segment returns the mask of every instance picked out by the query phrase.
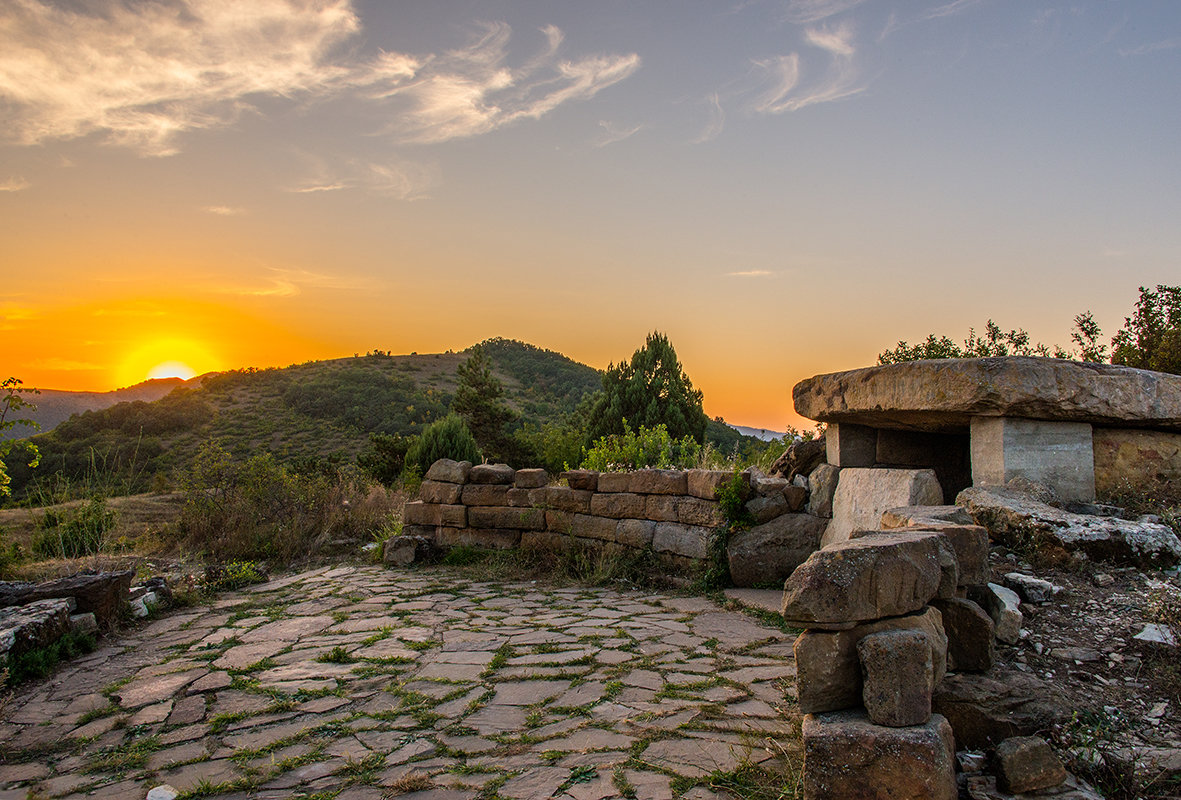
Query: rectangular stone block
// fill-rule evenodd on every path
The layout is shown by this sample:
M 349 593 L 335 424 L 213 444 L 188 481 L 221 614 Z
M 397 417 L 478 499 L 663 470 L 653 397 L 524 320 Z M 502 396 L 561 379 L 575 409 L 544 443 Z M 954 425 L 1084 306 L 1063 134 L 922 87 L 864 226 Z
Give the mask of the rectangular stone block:
M 677 521 L 685 524 L 712 528 L 726 524 L 718 503 L 694 497 L 679 497 L 675 504 Z
M 876 724 L 894 728 L 925 724 L 931 715 L 932 693 L 934 688 L 931 646 L 926 635 L 922 632 L 910 630 L 877 632 L 864 637 L 858 642 L 857 649 L 863 677 L 863 702 L 870 720 Z
M 499 506 L 486 507 L 476 506 L 468 506 L 467 511 L 467 517 L 468 525 L 475 528 L 490 528 L 528 530 L 545 530 L 545 519 L 543 510 L 532 508 L 518 508 Z
M 589 513 L 592 491 L 576 489 L 565 487 L 547 487 L 539 491 L 538 498 L 538 503 L 548 509 L 584 513 Z
M 436 537 L 437 526 L 431 525 L 426 525 L 404 524 L 402 530 L 402 536 L 407 537 L 424 537 L 432 540 Z
M 973 601 L 959 597 L 933 601 L 933 605 L 939 610 L 948 640 L 948 669 L 958 672 L 982 672 L 992 668 L 995 658 L 995 624 L 987 612 Z
M 683 495 L 687 493 L 687 477 L 685 472 L 680 470 L 643 469 L 628 473 L 629 481 L 629 491 L 642 494 L 654 494 Z
M 804 752 L 803 796 L 805 800 L 836 800 L 841 797 L 861 800 L 956 800 L 958 793 L 955 777 L 955 745 L 951 726 L 943 716 L 933 714 L 925 725 L 902 728 L 892 728 L 873 724 L 861 710 L 804 716 L 802 728 Z
M 597 492 L 605 493 L 626 492 L 630 492 L 630 481 L 629 474 L 625 472 L 606 472 L 598 474 Z
M 827 545 L 848 540 L 852 531 L 880 529 L 883 512 L 900 506 L 937 505 L 943 502 L 943 492 L 932 469 L 915 470 L 890 468 L 851 468 L 841 469 L 833 500 L 832 520 L 821 543 Z
M 543 505 L 542 501 L 544 498 L 544 490 L 539 489 L 511 488 L 506 495 L 508 505 L 512 507 L 530 507 Z
M 457 462 L 450 459 L 440 459 L 432 464 L 424 476 L 426 480 L 459 484 L 465 484 L 473 464 L 467 461 Z
M 1095 498 L 1095 468 L 1091 425 L 1087 423 L 1049 421 L 1003 417 L 973 417 L 971 421 L 971 452 L 973 485 L 1002 485 L 1018 477 L 1049 487 L 1064 501 L 1092 502 Z
M 550 510 L 545 510 L 545 514 L 546 530 L 564 534 L 569 534 L 572 532 L 574 523 L 574 512 Z
M 932 520 L 921 522 L 905 527 L 874 531 L 856 531 L 850 535 L 850 540 L 885 535 L 892 533 L 928 531 L 940 533 L 956 558 L 958 576 L 955 584 L 960 587 L 987 583 L 990 575 L 989 560 L 990 541 L 987 529 L 976 525 L 947 523 Z M 890 518 L 898 519 L 888 512 L 883 515 L 883 524 Z
M 568 470 L 560 475 L 560 478 L 566 480 L 569 488 L 573 489 L 593 492 L 598 490 L 597 487 L 598 478 L 600 473 L 590 470 Z
M 458 484 L 424 480 L 421 484 L 419 490 L 419 498 L 426 503 L 445 504 L 456 504 L 460 502 L 462 491 L 462 486 Z
M 654 532 L 652 546 L 655 551 L 670 553 L 695 559 L 704 559 L 708 556 L 709 528 L 669 522 L 657 522 Z
M 626 518 L 644 518 L 646 497 L 644 495 L 622 492 L 609 494 L 597 493 L 591 497 L 590 508 L 590 513 L 597 516 L 610 517 L 617 519 Z
M 525 531 L 521 532 L 520 548 L 525 549 L 532 549 L 560 553 L 565 552 L 575 545 L 576 539 L 566 532 L 548 531 Z
M 515 477 L 515 470 L 507 464 L 480 464 L 472 467 L 468 474 L 468 482 L 478 484 L 512 485 Z
M 575 536 L 606 541 L 614 541 L 617 525 L 617 519 L 581 514 L 574 514 L 573 532 Z
M 521 530 L 508 530 L 468 528 L 455 528 L 441 527 L 436 530 L 435 541 L 440 547 L 453 547 L 462 546 L 479 547 L 493 549 L 510 549 L 519 546 L 522 534 Z
M 469 484 L 464 486 L 461 496 L 462 504 L 470 506 L 508 506 L 509 485 L 491 485 Z
M 678 521 L 677 506 L 677 498 L 671 495 L 650 495 L 646 497 L 644 518 L 654 521 Z
M 622 519 L 617 523 L 615 541 L 626 546 L 642 549 L 651 546 L 657 522 L 649 520 L 627 519 Z
M 720 470 L 711 470 L 696 469 L 687 471 L 687 493 L 691 496 L 707 500 L 716 500 L 716 492 L 718 488 L 730 481 L 733 473 L 728 471 Z
M 549 474 L 545 469 L 535 468 L 517 470 L 514 479 L 514 485 L 516 488 L 529 489 L 538 488 L 546 486 L 549 481 Z
M 442 505 L 415 501 L 406 504 L 403 514 L 403 525 L 463 527 L 466 523 L 466 507 L 461 505 Z
M 826 458 L 827 463 L 841 468 L 850 467 L 872 467 L 876 462 L 878 432 L 876 428 L 847 423 L 831 423 L 825 432 Z

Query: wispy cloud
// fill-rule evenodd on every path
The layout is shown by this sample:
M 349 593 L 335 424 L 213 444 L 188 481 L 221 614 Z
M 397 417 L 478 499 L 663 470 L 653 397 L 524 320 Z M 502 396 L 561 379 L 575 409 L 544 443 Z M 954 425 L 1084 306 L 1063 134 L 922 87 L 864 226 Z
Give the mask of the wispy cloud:
M 804 33 L 807 43 L 827 53 L 827 64 L 814 79 L 810 75 L 817 70 L 811 70 L 806 81 L 800 53 L 793 53 L 755 61 L 754 65 L 762 87 L 751 104 L 753 110 L 759 113 L 778 114 L 803 108 L 811 105 L 839 100 L 865 90 L 859 82 L 860 75 L 856 63 L 856 50 L 852 25 L 845 22 L 837 25 L 807 28 Z
M 725 277 L 753 278 L 774 276 L 774 271 L 762 270 L 747 270 L 745 271 L 738 271 L 725 273 Z
M 236 216 L 246 214 L 246 209 L 239 207 L 235 207 L 220 205 L 202 207 L 202 210 L 207 213 L 219 216 Z
M 286 187 L 286 191 L 303 194 L 313 194 L 355 189 L 360 189 L 401 200 L 412 200 L 424 197 L 439 181 L 438 168 L 432 165 L 391 158 L 381 163 L 349 158 L 332 161 L 322 158 L 304 157 L 308 164 L 303 178 Z
M 718 93 L 714 93 L 705 99 L 708 111 L 708 119 L 703 130 L 690 142 L 694 144 L 700 144 L 714 140 L 720 135 L 725 125 L 726 116 Z
M 1181 48 L 1181 37 L 1145 44 L 1135 48 L 1118 50 L 1121 56 L 1139 56 L 1146 55 L 1161 51 Z
M 602 132 L 595 142 L 595 147 L 602 147 L 622 141 L 638 133 L 644 126 L 641 124 L 630 127 L 623 127 L 617 126 L 608 121 L 600 121 L 598 125 L 602 128 Z
M 951 16 L 962 12 L 976 5 L 980 4 L 984 0 L 953 0 L 953 1 L 933 8 L 920 15 L 920 19 L 928 20 Z
M 32 183 L 21 177 L 8 178 L 0 181 L 0 192 L 18 192 L 30 187 Z
M 786 16 L 787 21 L 798 24 L 805 24 L 817 22 L 853 9 L 867 0 L 790 0 L 787 7 Z
M 300 269 L 278 268 L 268 268 L 267 274 L 262 277 L 259 283 L 252 285 L 221 285 L 216 289 L 222 293 L 253 297 L 291 297 L 301 294 L 304 288 L 351 290 L 360 289 L 370 285 L 370 281 L 353 277 L 320 273 Z
M 321 99 L 344 96 L 360 98 L 388 118 L 387 131 L 403 142 L 438 142 L 481 134 L 523 119 L 537 119 L 566 102 L 586 99 L 632 74 L 640 64 L 638 55 L 597 55 L 571 59 L 558 57 L 564 43 L 561 31 L 552 26 L 542 29 L 545 47 L 517 67 L 509 57 L 510 27 L 503 23 L 486 23 L 476 39 L 461 49 L 418 55 L 387 52 L 364 62 L 343 46 L 362 29 L 350 0 L 174 0 L 164 3 L 107 0 L 64 6 L 42 0 L 12 0 L 0 6 L 0 97 L 12 111 L 8 135 L 22 145 L 93 135 L 155 156 L 176 153 L 180 133 L 227 125 L 246 112 L 257 111 L 259 98 Z

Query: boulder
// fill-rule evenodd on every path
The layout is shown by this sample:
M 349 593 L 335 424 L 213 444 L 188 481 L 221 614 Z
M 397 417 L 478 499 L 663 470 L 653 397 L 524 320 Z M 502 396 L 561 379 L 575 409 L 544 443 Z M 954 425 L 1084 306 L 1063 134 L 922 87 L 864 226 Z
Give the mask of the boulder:
M 936 683 L 945 675 L 947 642 L 938 610 L 928 608 L 922 613 L 879 620 L 841 631 L 808 630 L 796 638 L 793 648 L 797 669 L 798 702 L 802 713 L 815 713 L 845 709 L 861 705 L 863 698 L 863 680 L 857 647 L 863 637 L 885 631 L 916 631 L 925 635 L 929 645 L 932 665 L 932 681 Z
M 472 463 L 467 461 L 457 462 L 450 459 L 440 459 L 430 466 L 423 480 L 457 484 L 463 484 L 467 482 L 469 473 L 472 468 Z
M 752 488 L 756 495 L 766 497 L 781 495 L 786 487 L 790 485 L 790 481 L 785 478 L 776 476 L 758 476 L 752 482 Z
M 795 484 L 790 484 L 783 491 L 784 496 L 788 504 L 789 511 L 794 513 L 802 511 L 806 504 L 808 497 L 808 492 L 806 488 Z
M 597 484 L 599 473 L 591 470 L 569 470 L 560 474 L 560 478 L 566 480 L 567 484 L 570 489 L 588 491 L 592 492 L 597 491 Z
M 991 668 L 995 660 L 995 624 L 990 616 L 978 604 L 963 598 L 934 599 L 931 604 L 940 611 L 944 628 L 948 639 L 948 668 L 955 671 L 983 672 Z
M 797 475 L 809 476 L 816 467 L 825 462 L 826 454 L 825 436 L 816 439 L 798 441 L 788 446 L 783 454 L 779 456 L 769 469 L 770 475 L 784 477 L 790 481 Z
M 734 586 L 748 587 L 766 584 L 782 585 L 795 569 L 817 550 L 827 521 L 807 514 L 789 514 L 780 515 L 767 523 L 730 535 L 727 545 L 727 557 Z
M 821 464 L 812 471 L 808 477 L 809 497 L 807 508 L 807 512 L 815 516 L 831 518 L 833 514 L 833 501 L 839 478 L 840 469 L 828 464 Z
M 783 613 L 786 619 L 804 628 L 821 628 L 902 615 L 919 610 L 949 584 L 955 591 L 955 559 L 944 539 L 937 532 L 888 532 L 880 535 L 847 541 L 816 551 L 785 582 Z
M 967 594 L 969 599 L 974 602 L 987 612 L 995 623 L 995 639 L 1014 646 L 1020 639 L 1020 631 L 1024 621 L 1023 615 L 1020 609 L 1020 597 L 1010 589 L 993 583 L 989 583 L 985 585 L 969 587 Z
M 904 531 L 932 531 L 941 534 L 954 554 L 958 570 L 957 585 L 961 587 L 986 583 L 990 574 L 989 561 L 989 538 L 986 530 L 981 526 L 932 522 L 903 528 L 892 528 L 884 530 L 856 531 L 849 537 L 854 539 L 880 535 L 886 533 Z
M 1070 719 L 1072 710 L 1066 706 L 1062 694 L 1051 685 L 1027 673 L 1012 671 L 999 672 L 995 670 L 988 674 L 955 673 L 947 675 L 936 687 L 933 697 L 933 711 L 947 718 L 953 729 L 958 747 L 985 751 L 1013 736 L 1029 736 Z
M 519 489 L 531 489 L 543 487 L 547 485 L 549 481 L 549 474 L 545 469 L 535 468 L 525 469 L 517 470 L 514 477 L 514 486 Z
M 1008 792 L 1023 793 L 1045 789 L 1060 785 L 1067 779 L 1067 773 L 1060 760 L 1046 741 L 1038 736 L 1025 736 L 1006 739 L 996 746 L 995 757 L 1000 788 Z
M 515 477 L 515 470 L 507 464 L 481 464 L 472 467 L 467 476 L 469 483 L 485 485 L 513 485 Z
M 923 632 L 912 630 L 896 630 L 876 633 L 863 637 L 857 645 L 863 680 L 862 698 L 869 718 L 875 724 L 890 727 L 902 727 L 925 724 L 930 716 L 934 674 L 931 643 Z
M 434 559 L 437 554 L 433 539 L 423 536 L 407 535 L 404 531 L 402 535 L 391 537 L 386 540 L 383 553 L 383 562 L 397 566 L 406 566 L 412 563 L 428 562 Z
M 762 524 L 788 512 L 788 504 L 783 492 L 768 496 L 758 496 L 748 501 L 745 506 L 754 519 L 756 524 Z
M 1168 525 L 1070 513 L 1037 500 L 1016 489 L 1005 487 L 975 486 L 964 490 L 957 498 L 957 503 L 965 508 L 977 524 L 985 527 L 993 540 L 1010 547 L 1033 547 L 1051 552 L 1082 553 L 1092 560 L 1107 561 L 1141 567 L 1163 567 L 1181 563 L 1181 541 Z
M 925 725 L 902 728 L 891 728 L 873 724 L 861 710 L 805 716 L 802 726 L 804 754 L 803 797 L 807 800 L 833 800 L 837 798 L 852 800 L 955 800 L 957 793 L 954 771 L 954 741 L 949 723 L 939 715 L 932 715 Z
M 73 598 L 40 599 L 23 605 L 0 610 L 0 665 L 7 664 L 7 658 L 50 645 L 72 628 L 71 615 L 75 608 Z
M 462 491 L 462 486 L 457 483 L 452 483 L 430 480 L 424 480 L 421 484 L 419 490 L 419 499 L 426 503 L 441 504 L 459 504 Z
M 1044 603 L 1053 597 L 1061 588 L 1046 580 L 1016 572 L 1008 572 L 1003 577 L 1005 586 L 1017 592 L 1022 601 L 1033 603 Z
M 943 502 L 943 492 L 933 470 L 926 469 L 860 468 L 841 468 L 832 506 L 832 522 L 823 539 L 824 545 L 847 540 L 854 531 L 880 529 L 883 514 L 892 508 L 910 505 L 931 505 Z
M 1037 357 L 1001 357 L 993 358 L 928 360 L 878 366 L 812 377 L 797 384 L 793 390 L 794 409 L 804 417 L 820 421 L 938 432 L 966 432 L 972 417 L 987 416 L 1083 422 L 1112 427 L 1142 427 L 1181 432 L 1181 377 L 1109 364 L 1084 363 Z
M 63 598 L 75 598 L 77 613 L 94 613 L 104 630 L 117 622 L 120 609 L 127 604 L 129 591 L 135 570 L 117 572 L 85 572 L 59 579 L 37 584 L 18 582 L 0 582 L 0 607 L 22 605 L 44 599 Z

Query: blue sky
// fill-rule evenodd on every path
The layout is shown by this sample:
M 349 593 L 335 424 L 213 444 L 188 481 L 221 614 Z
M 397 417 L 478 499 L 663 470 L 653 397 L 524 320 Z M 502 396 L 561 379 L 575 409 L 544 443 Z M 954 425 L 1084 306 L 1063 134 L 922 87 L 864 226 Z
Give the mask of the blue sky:
M 791 423 L 790 388 L 802 376 L 870 364 L 883 348 L 933 332 L 960 338 L 990 319 L 1066 345 L 1073 315 L 1090 309 L 1110 337 L 1130 312 L 1138 286 L 1181 282 L 1181 5 L 1175 2 L 983 0 L 776 0 L 737 2 L 318 2 L 299 0 L 56 3 L 10 0 L 0 11 L 0 212 L 5 220 L 0 340 L 14 371 L 45 387 L 108 388 L 130 374 L 128 352 L 184 350 L 197 369 L 284 363 L 381 347 L 399 352 L 457 349 L 489 336 L 519 337 L 601 367 L 628 356 L 652 328 L 668 332 L 712 413 L 739 423 L 771 427 Z

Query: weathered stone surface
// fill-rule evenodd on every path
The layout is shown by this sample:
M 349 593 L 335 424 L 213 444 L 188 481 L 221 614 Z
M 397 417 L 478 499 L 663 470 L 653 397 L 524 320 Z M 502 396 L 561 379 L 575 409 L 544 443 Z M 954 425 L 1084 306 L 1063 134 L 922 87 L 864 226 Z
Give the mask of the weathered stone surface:
M 589 513 L 592 491 L 563 487 L 546 487 L 540 497 L 540 501 L 546 508 L 561 511 L 584 513 Z M 597 476 L 597 472 L 592 474 Z
M 439 526 L 462 527 L 467 524 L 467 510 L 464 505 L 441 505 L 419 501 L 406 502 L 403 512 L 403 521 L 405 525 Z
M 788 510 L 793 513 L 800 512 L 804 509 L 808 498 L 808 493 L 806 488 L 793 484 L 786 487 L 783 492 L 785 498 L 788 504 Z
M 626 492 L 617 493 L 596 493 L 591 497 L 590 506 L 590 513 L 597 516 L 610 517 L 615 519 L 628 518 L 644 518 L 646 499 L 644 495 Z
M 809 496 L 807 512 L 815 516 L 831 518 L 833 514 L 833 500 L 838 484 L 840 469 L 829 464 L 820 464 L 808 475 Z
M 703 560 L 707 555 L 710 530 L 702 527 L 669 522 L 657 522 L 654 532 L 652 546 L 656 552 L 673 554 Z
M 1130 487 L 1161 486 L 1170 482 L 1174 485 L 1181 484 L 1181 433 L 1158 431 L 1111 428 L 1094 428 L 1093 435 L 1094 474 L 1096 491 L 1100 496 L 1125 491 Z
M 616 519 L 575 513 L 572 531 L 576 536 L 614 542 L 618 523 Z
M 637 548 L 646 548 L 652 544 L 657 522 L 649 520 L 623 519 L 617 522 L 615 540 L 621 544 Z
M 995 624 L 986 611 L 970 600 L 960 598 L 934 599 L 931 604 L 940 611 L 944 628 L 948 639 L 948 668 L 955 671 L 983 672 L 991 668 L 995 659 Z
M 535 468 L 517 470 L 514 477 L 514 485 L 516 488 L 527 489 L 539 488 L 547 485 L 549 481 L 549 474 L 545 469 Z
M 469 546 L 496 549 L 509 549 L 519 545 L 521 538 L 522 530 L 505 530 L 485 528 L 460 528 L 438 527 L 435 534 L 435 542 L 441 547 Z
M 424 503 L 447 504 L 455 504 L 459 503 L 463 488 L 458 484 L 429 480 L 424 480 L 421 484 L 419 490 L 419 497 Z
M 1088 423 L 990 417 L 974 417 L 971 423 L 971 468 L 973 485 L 1004 485 L 1015 479 L 1024 480 L 1051 488 L 1062 500 L 1090 502 L 1095 499 L 1094 463 L 1092 448 L 1092 426 Z
M 687 495 L 707 500 L 716 500 L 716 490 L 731 479 L 733 473 L 722 470 L 712 470 L 695 469 L 687 471 Z
M 512 485 L 515 477 L 515 470 L 507 464 L 480 464 L 472 467 L 467 478 L 468 482 L 473 484 L 494 485 Z
M 693 497 L 675 497 L 674 502 L 676 521 L 686 524 L 707 527 L 717 527 L 725 524 L 725 519 L 717 502 L 700 499 Z
M 934 682 L 934 669 L 931 643 L 923 632 L 912 630 L 895 630 L 875 633 L 864 637 L 856 644 L 861 667 L 863 682 L 862 698 L 869 718 L 873 723 L 890 727 L 902 727 L 927 723 L 931 712 L 931 698 Z
M 925 725 L 905 728 L 890 728 L 873 724 L 862 711 L 845 711 L 827 714 L 806 715 L 802 728 L 805 752 L 803 788 L 804 800 L 899 800 L 955 800 L 957 793 L 954 771 L 954 741 L 949 723 L 939 715 L 932 715 Z
M 630 492 L 630 478 L 628 473 L 624 472 L 604 472 L 599 474 L 597 491 L 601 493 Z
M 946 717 L 951 724 L 959 747 L 973 749 L 987 749 L 1010 737 L 1030 735 L 1070 719 L 1071 711 L 1064 706 L 1060 694 L 1049 684 L 1027 673 L 1012 671 L 994 672 L 987 674 L 958 673 L 948 676 L 937 685 L 933 698 L 933 711 Z
M 31 650 L 44 647 L 56 641 L 71 628 L 71 613 L 74 609 L 74 601 L 70 598 L 50 598 L 34 601 L 24 605 L 0 610 L 0 664 L 4 656 L 21 654 Z
M 972 416 L 999 416 L 1082 422 L 1117 427 L 1142 427 L 1181 431 L 1181 377 L 1108 364 L 1083 363 L 1035 357 L 1002 357 L 996 358 L 928 360 L 894 364 L 816 376 L 798 383 L 793 390 L 795 409 L 801 415 L 814 420 L 892 428 L 954 432 L 966 430 Z
M 422 536 L 410 535 L 404 529 L 402 535 L 393 537 L 386 540 L 383 556 L 385 563 L 397 566 L 405 566 L 411 563 L 420 563 L 432 561 L 437 555 L 437 550 L 433 538 L 433 530 L 430 538 Z
M 935 522 L 902 528 L 894 528 L 882 531 L 856 531 L 851 534 L 852 539 L 877 536 L 887 533 L 904 531 L 908 532 L 925 531 L 937 532 L 941 535 L 954 555 L 958 573 L 956 585 L 961 587 L 986 583 L 990 574 L 988 557 L 989 553 L 989 538 L 985 528 L 975 525 L 957 525 Z M 941 596 L 950 596 L 950 593 L 941 592 Z
M 1003 577 L 1004 585 L 1017 592 L 1023 602 L 1038 603 L 1044 603 L 1052 598 L 1061 589 L 1049 581 L 1032 576 L 1017 572 L 1008 572 Z
M 957 498 L 957 504 L 963 506 L 978 524 L 986 527 L 992 539 L 1008 546 L 1029 545 L 1044 548 L 1055 548 L 1064 552 L 1083 552 L 1091 559 L 1141 566 L 1169 566 L 1181 562 L 1181 540 L 1167 525 L 1070 513 L 1036 500 L 1017 490 L 1004 487 L 977 487 L 964 490 Z
M 630 492 L 645 494 L 657 494 L 684 495 L 688 492 L 686 471 L 677 470 L 644 469 L 628 473 L 628 484 Z
M 789 445 L 782 455 L 772 465 L 769 471 L 770 475 L 777 475 L 792 480 L 797 475 L 807 476 L 826 459 L 826 436 L 822 436 L 816 439 L 806 441 L 802 440 Z
M 550 510 L 545 510 L 545 516 L 546 530 L 558 532 L 567 534 L 572 532 L 574 521 L 575 512 Z
M 876 461 L 878 431 L 872 427 L 848 423 L 834 423 L 829 425 L 825 435 L 827 463 L 841 468 L 854 467 L 873 467 Z
M 785 497 L 780 491 L 778 494 L 766 496 L 758 496 L 745 503 L 746 508 L 752 515 L 756 524 L 762 524 L 774 519 L 788 512 L 788 505 Z
M 92 613 L 85 613 L 83 614 L 71 614 L 70 619 L 71 629 L 76 633 L 97 635 L 100 631 L 96 616 Z M 0 635 L 1 640 L 3 635 Z
M 37 584 L 18 582 L 0 582 L 0 607 L 22 605 L 40 600 L 71 597 L 75 599 L 77 613 L 94 613 L 101 626 L 105 628 L 115 624 L 120 609 L 127 604 L 128 593 L 134 574 L 133 569 L 119 572 L 80 573 L 64 578 Z
M 505 485 L 486 485 L 468 484 L 463 487 L 461 498 L 464 505 L 471 506 L 508 506 L 508 493 L 512 487 Z
M 785 478 L 777 476 L 764 476 L 760 475 L 753 478 L 752 483 L 752 487 L 756 495 L 764 497 L 770 497 L 782 494 L 785 488 L 790 485 L 790 481 Z
M 934 532 L 894 532 L 843 542 L 815 552 L 794 572 L 785 584 L 783 613 L 786 619 L 807 628 L 897 616 L 919 610 L 938 593 L 947 569 L 955 570 L 954 556 L 941 536 Z
M 472 466 L 471 462 L 465 461 L 459 462 L 449 459 L 440 459 L 431 465 L 423 479 L 429 481 L 435 481 L 456 484 L 466 484 Z
M 507 504 L 511 507 L 521 508 L 539 506 L 544 508 L 544 489 L 540 488 L 533 488 L 529 489 L 513 487 L 506 494 Z
M 881 523 L 883 529 L 914 527 L 928 528 L 934 525 L 950 524 L 957 525 L 974 525 L 973 519 L 962 506 L 954 505 L 937 505 L 935 506 L 908 506 L 890 509 L 883 513 Z
M 1066 780 L 1067 773 L 1057 756 L 1045 740 L 1037 736 L 1010 737 L 997 745 L 995 753 L 998 770 L 998 783 L 1003 790 L 1016 793 L 1024 793 L 1057 786 Z
M 471 506 L 467 508 L 467 517 L 468 525 L 474 528 L 491 528 L 525 530 L 543 530 L 545 526 L 545 520 L 544 511 L 536 508 L 490 507 Z
M 832 520 L 823 539 L 824 545 L 847 540 L 854 531 L 879 530 L 883 514 L 891 508 L 910 505 L 931 505 L 943 502 L 943 493 L 933 470 L 842 468 L 832 504 Z
M 727 544 L 727 557 L 732 579 L 736 586 L 746 587 L 768 584 L 780 585 L 817 549 L 828 521 L 808 514 L 784 514 L 766 523 L 731 535 Z
M 945 675 L 947 642 L 939 612 L 931 607 L 921 613 L 879 620 L 841 631 L 808 630 L 796 639 L 793 649 L 797 664 L 799 704 L 802 713 L 815 713 L 839 710 L 859 706 L 862 702 L 863 681 L 857 650 L 858 642 L 866 636 L 885 631 L 908 630 L 921 632 L 926 635 L 930 646 L 933 674 L 932 680 L 936 683 Z
M 566 480 L 567 484 L 570 489 L 593 492 L 598 490 L 597 486 L 599 473 L 591 470 L 569 470 L 560 474 L 560 478 Z

